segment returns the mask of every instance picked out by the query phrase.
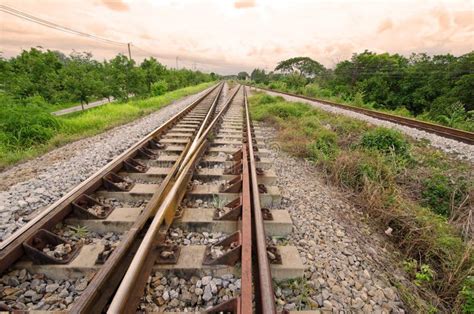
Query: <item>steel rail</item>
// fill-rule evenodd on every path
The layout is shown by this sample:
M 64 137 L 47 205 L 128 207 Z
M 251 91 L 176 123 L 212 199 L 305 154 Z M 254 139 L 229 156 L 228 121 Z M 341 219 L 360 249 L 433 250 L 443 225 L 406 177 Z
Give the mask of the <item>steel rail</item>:
M 209 124 L 209 120 L 210 120 L 214 113 L 214 111 L 217 105 L 217 101 L 215 101 L 212 105 L 204 120 L 196 134 L 189 148 L 190 151 L 194 151 L 196 148 L 198 144 L 199 139 L 202 135 L 206 128 Z M 184 160 L 180 161 L 179 166 L 180 164 L 178 171 L 182 170 L 183 166 L 187 161 L 187 159 L 185 159 L 189 156 L 186 153 Z
M 201 137 L 193 142 L 194 145 L 192 145 L 189 151 L 189 152 L 184 159 L 180 167 L 180 172 L 184 166 L 188 161 L 189 159 L 193 157 L 193 153 L 196 151 L 196 147 L 199 145 L 199 141 L 200 141 L 207 137 L 207 136 L 217 121 L 221 118 L 223 114 L 227 109 L 232 100 L 241 88 L 240 84 L 236 89 L 234 93 L 229 99 L 218 114 L 217 114 L 207 128 L 201 133 Z
M 241 255 L 241 283 L 240 306 L 240 314 L 252 313 L 252 237 L 252 212 L 251 177 L 249 161 L 249 149 L 248 144 L 244 142 L 242 153 L 242 199 L 241 230 L 242 234 Z M 246 126 L 246 136 L 252 131 Z M 244 99 L 245 97 L 245 90 L 244 92 Z
M 136 251 L 138 245 L 137 240 L 147 221 L 155 214 L 165 195 L 170 189 L 175 177 L 180 163 L 190 148 L 190 143 L 188 143 L 159 187 L 152 197 L 143 211 L 123 238 L 120 245 L 114 250 L 112 254 L 94 277 L 79 299 L 73 303 L 70 313 L 100 313 L 117 287 L 133 257 L 132 251 Z M 224 85 L 222 84 L 207 113 L 215 112 L 216 104 L 221 94 Z
M 444 137 L 452 139 L 472 145 L 474 144 L 474 133 L 467 131 L 452 128 L 423 121 L 382 112 L 338 103 L 306 96 L 276 90 L 272 90 L 268 88 L 255 87 L 254 88 L 272 92 L 278 94 L 282 94 L 298 98 L 322 103 L 331 106 L 360 113 L 366 115 L 376 118 L 418 129 Z M 252 86 L 248 85 L 250 87 L 254 87 Z
M 227 109 L 240 88 L 239 86 L 223 106 L 223 107 L 200 137 L 194 150 L 189 150 L 186 155 L 185 162 L 180 165 L 184 168 L 177 172 L 176 178 L 159 207 L 137 251 L 132 260 L 108 309 L 107 313 L 130 313 L 135 312 L 139 299 L 143 292 L 144 286 L 153 266 L 157 253 L 154 247 L 164 239 L 167 229 L 163 230 L 162 227 L 164 222 L 169 228 L 174 218 L 175 212 L 186 191 L 187 185 L 192 175 L 194 166 L 207 145 L 207 136 Z
M 247 140 L 249 156 L 249 162 L 252 196 L 252 202 L 253 224 L 255 235 L 254 240 L 257 256 L 257 271 L 256 275 L 257 287 L 255 288 L 256 294 L 255 300 L 256 302 L 256 312 L 266 314 L 275 314 L 276 312 L 272 278 L 270 264 L 267 253 L 265 229 L 260 201 L 256 168 L 256 163 L 254 151 L 252 131 L 253 127 L 251 122 L 246 90 L 244 86 L 244 98 L 247 133 Z
M 124 161 L 136 155 L 139 149 L 147 145 L 149 141 L 167 131 L 173 124 L 190 111 L 218 87 L 223 86 L 222 82 L 210 88 L 201 96 L 165 122 L 162 126 L 153 131 L 148 134 L 141 140 L 132 146 L 80 184 L 39 214 L 4 241 L 0 243 L 0 273 L 4 271 L 24 253 L 22 245 L 25 241 L 35 234 L 39 229 L 44 228 L 48 229 L 64 218 L 71 212 L 70 203 L 79 196 L 93 190 L 101 185 L 101 178 L 110 172 L 120 169 Z

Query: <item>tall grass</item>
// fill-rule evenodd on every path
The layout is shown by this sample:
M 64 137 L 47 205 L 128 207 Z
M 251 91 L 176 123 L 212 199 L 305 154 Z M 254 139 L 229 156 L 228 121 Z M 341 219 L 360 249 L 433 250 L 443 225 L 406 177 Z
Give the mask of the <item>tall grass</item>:
M 460 226 L 461 222 L 451 218 L 455 207 L 457 215 L 472 212 L 473 202 L 469 195 L 474 189 L 474 181 L 471 164 L 455 160 L 444 154 L 406 137 L 397 131 L 372 126 L 362 121 L 328 113 L 311 107 L 307 104 L 286 102 L 279 98 L 261 94 L 250 97 L 252 118 L 273 124 L 278 131 L 277 136 L 282 148 L 293 155 L 311 160 L 325 173 L 330 183 L 350 193 L 353 200 L 380 224 L 381 231 L 392 227 L 392 240 L 410 260 L 415 260 L 416 275 L 421 278 L 421 271 L 434 270 L 433 276 L 427 276 L 423 282 L 416 281 L 425 295 L 433 295 L 433 305 L 444 311 L 464 311 L 473 301 L 469 293 L 474 291 L 470 277 L 474 270 L 474 257 L 472 247 L 473 234 L 465 234 Z M 442 173 L 443 179 L 431 184 L 424 184 L 425 180 L 429 180 L 433 173 Z M 428 308 L 419 308 L 419 303 L 407 298 L 414 312 L 431 310 Z M 434 201 L 427 201 L 423 195 L 431 195 Z M 456 181 L 452 178 L 464 178 Z

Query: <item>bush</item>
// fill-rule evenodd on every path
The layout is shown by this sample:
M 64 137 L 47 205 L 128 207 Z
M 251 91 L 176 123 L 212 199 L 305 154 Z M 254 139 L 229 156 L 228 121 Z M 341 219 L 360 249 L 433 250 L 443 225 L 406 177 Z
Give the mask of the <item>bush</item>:
M 462 202 L 468 192 L 467 181 L 463 178 L 459 178 L 456 180 L 452 180 L 448 177 L 442 174 L 434 174 L 423 181 L 423 189 L 422 191 L 423 205 L 431 208 L 436 213 L 449 218 L 451 211 L 451 206 L 455 206 Z
M 44 144 L 55 135 L 55 131 L 59 129 L 60 125 L 58 120 L 43 109 L 35 105 L 20 105 L 16 104 L 2 109 L 0 113 L 0 130 L 4 133 L 0 138 L 4 143 L 4 145 L 12 147 L 18 146 L 27 148 L 37 144 Z
M 364 134 L 361 140 L 361 146 L 368 149 L 373 149 L 381 152 L 385 154 L 392 153 L 392 152 L 399 156 L 405 157 L 409 156 L 409 144 L 401 133 L 397 131 L 381 127 L 377 127 L 369 131 Z
M 258 103 L 261 104 L 268 104 L 278 102 L 277 97 L 274 97 L 267 94 L 264 94 L 259 98 Z
M 168 83 L 165 81 L 163 79 L 152 84 L 151 91 L 152 89 L 152 94 L 155 96 L 159 96 L 164 94 L 164 93 L 168 91 Z
M 364 93 L 360 91 L 356 92 L 352 100 L 351 104 L 358 107 L 369 107 L 365 104 L 364 99 Z
M 303 89 L 303 94 L 310 97 L 317 97 L 320 95 L 320 91 L 321 89 L 318 84 L 307 84 Z
M 271 115 L 276 116 L 280 118 L 299 117 L 303 116 L 304 114 L 309 112 L 310 110 L 309 106 L 299 103 L 276 103 L 268 109 L 268 113 Z
M 287 91 L 287 84 L 285 82 L 277 81 L 272 81 L 268 86 L 268 88 L 272 89 L 272 90 Z
M 332 160 L 337 154 L 338 149 L 337 142 L 337 134 L 334 132 L 326 130 L 321 130 L 318 134 L 316 140 L 310 144 L 308 148 L 309 158 L 314 161 L 323 161 Z
M 457 124 L 462 122 L 466 120 L 468 116 L 466 112 L 462 103 L 458 101 L 454 101 L 447 99 L 444 97 L 439 97 L 433 104 L 431 109 L 429 115 L 433 120 L 450 127 L 456 127 Z
M 474 276 L 469 276 L 466 280 L 466 281 L 461 291 L 461 295 L 464 300 L 462 309 L 463 313 L 474 313 Z

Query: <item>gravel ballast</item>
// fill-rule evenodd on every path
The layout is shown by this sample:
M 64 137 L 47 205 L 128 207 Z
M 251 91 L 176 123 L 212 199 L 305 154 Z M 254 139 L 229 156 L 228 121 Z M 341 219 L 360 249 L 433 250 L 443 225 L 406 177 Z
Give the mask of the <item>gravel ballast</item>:
M 318 102 L 292 96 L 275 92 L 265 91 L 258 89 L 256 89 L 265 92 L 273 96 L 282 96 L 286 101 L 307 103 L 316 108 L 324 110 L 332 113 L 339 114 L 365 121 L 374 125 L 381 126 L 398 130 L 407 135 L 415 139 L 419 140 L 421 139 L 428 140 L 431 146 L 438 148 L 448 153 L 455 155 L 457 158 L 474 162 L 474 145 L 471 145 L 443 137 L 417 129 L 364 115 L 356 112 L 335 107 Z
M 146 135 L 161 125 L 208 90 L 206 90 L 179 100 L 147 116 L 122 126 L 117 127 L 98 135 L 71 143 L 25 163 L 15 166 L 0 174 L 1 189 L 0 194 L 0 241 L 4 240 L 38 211 L 53 203 Z

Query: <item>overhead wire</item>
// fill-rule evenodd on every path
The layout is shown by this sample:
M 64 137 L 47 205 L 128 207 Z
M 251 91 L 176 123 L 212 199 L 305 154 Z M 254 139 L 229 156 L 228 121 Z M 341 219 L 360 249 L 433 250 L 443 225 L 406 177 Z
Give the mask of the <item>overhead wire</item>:
M 113 40 L 91 34 L 80 31 L 54 23 L 21 11 L 5 5 L 0 5 L 0 10 L 8 14 L 13 15 L 22 19 L 30 21 L 50 28 L 68 33 L 77 35 L 110 44 L 126 46 L 128 43 Z
M 86 38 L 98 41 L 103 43 L 126 47 L 128 45 L 132 46 L 138 50 L 142 51 L 150 56 L 154 56 L 160 58 L 159 54 L 151 52 L 136 45 L 130 42 L 122 42 L 102 37 L 92 34 L 81 31 L 76 30 L 69 27 L 63 26 L 53 22 L 48 21 L 44 19 L 22 11 L 6 5 L 0 4 L 0 11 L 37 24 L 53 29 L 64 32 L 70 34 L 81 36 Z M 192 66 L 195 66 L 196 62 L 191 63 L 181 58 L 179 62 L 192 64 Z

